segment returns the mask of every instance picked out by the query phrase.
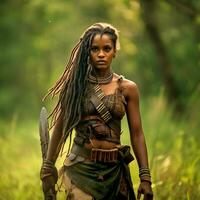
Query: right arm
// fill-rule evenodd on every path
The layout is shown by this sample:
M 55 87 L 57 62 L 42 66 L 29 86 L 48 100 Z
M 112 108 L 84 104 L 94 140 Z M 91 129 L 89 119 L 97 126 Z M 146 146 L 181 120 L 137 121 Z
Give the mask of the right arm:
M 45 197 L 45 199 L 55 199 L 56 197 L 55 185 L 58 179 L 58 174 L 55 165 L 56 160 L 60 151 L 61 146 L 60 143 L 63 133 L 63 115 L 61 115 L 57 121 L 53 130 L 53 131 L 48 148 L 47 155 L 46 159 L 44 159 L 41 169 L 40 173 L 40 177 L 42 181 L 42 186 Z
M 54 163 L 54 165 L 56 161 L 61 147 L 60 142 L 63 135 L 63 114 L 61 114 L 61 115 L 56 123 L 54 128 L 53 131 L 50 141 L 47 154 L 47 158 L 46 159 Z

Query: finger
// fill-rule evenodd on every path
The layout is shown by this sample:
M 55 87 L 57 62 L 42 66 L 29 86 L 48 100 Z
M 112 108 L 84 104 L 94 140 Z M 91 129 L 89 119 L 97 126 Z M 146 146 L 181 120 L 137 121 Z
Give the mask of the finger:
M 46 179 L 48 180 L 45 179 L 42 183 L 42 188 L 44 193 L 46 193 L 52 188 L 56 185 L 55 184 L 51 179 Z
M 50 189 L 45 195 L 45 200 L 56 200 L 56 196 Z
M 51 188 L 51 186 L 46 184 L 43 184 L 42 187 L 44 193 L 48 193 L 48 192 Z
M 153 198 L 153 193 L 149 192 L 148 192 L 144 194 L 144 200 L 152 200 Z
M 138 190 L 137 199 L 138 200 L 140 200 L 141 196 L 141 190 Z

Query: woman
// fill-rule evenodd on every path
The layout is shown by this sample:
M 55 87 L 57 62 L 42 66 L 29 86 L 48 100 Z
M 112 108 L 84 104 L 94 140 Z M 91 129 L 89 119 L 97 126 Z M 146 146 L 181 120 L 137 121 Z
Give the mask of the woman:
M 58 155 L 63 147 L 68 136 L 70 136 L 74 128 L 76 132 L 71 150 L 65 159 L 61 174 L 63 175 L 63 183 L 67 193 L 67 199 L 76 199 L 85 200 L 94 199 L 98 200 L 103 199 L 107 200 L 124 199 L 131 200 L 135 198 L 128 165 L 133 159 L 129 151 L 129 146 L 123 146 L 120 144 L 121 124 L 121 120 L 126 113 L 127 116 L 131 142 L 139 167 L 139 174 L 141 182 L 138 191 L 138 200 L 143 193 L 145 200 L 149 200 L 153 198 L 150 172 L 148 165 L 147 151 L 141 123 L 139 107 L 139 95 L 137 85 L 133 82 L 113 73 L 111 66 L 112 61 L 119 47 L 119 41 L 118 32 L 114 27 L 109 24 L 103 23 L 96 23 L 88 28 L 84 33 L 77 44 L 72 51 L 67 67 L 63 74 L 48 94 L 55 95 L 59 93 L 59 100 L 55 108 L 52 113 L 52 125 L 54 128 L 49 147 L 47 157 L 41 169 L 41 179 L 43 182 L 43 188 L 45 192 L 54 187 L 57 180 L 57 171 L 54 165 Z

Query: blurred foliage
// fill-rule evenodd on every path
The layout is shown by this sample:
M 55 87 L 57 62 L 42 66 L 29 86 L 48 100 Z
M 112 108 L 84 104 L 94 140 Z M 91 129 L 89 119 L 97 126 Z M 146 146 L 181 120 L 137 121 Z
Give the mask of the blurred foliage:
M 1 67 L 0 80 L 0 112 L 2 117 L 11 117 L 15 113 L 23 116 L 28 114 L 28 117 L 36 116 L 41 105 L 41 99 L 47 90 L 56 80 L 62 72 L 67 62 L 71 50 L 85 29 L 94 22 L 103 21 L 111 23 L 117 27 L 120 31 L 121 50 L 118 56 L 113 63 L 113 67 L 116 72 L 124 75 L 138 84 L 144 96 L 154 95 L 158 93 L 161 87 L 165 87 L 161 74 L 159 64 L 153 46 L 146 33 L 142 15 L 143 9 L 137 0 L 127 1 L 118 1 L 114 0 L 93 2 L 92 0 L 82 1 L 78 0 L 72 1 L 68 0 L 49 1 L 47 2 L 39 0 L 32 1 L 25 0 L 11 1 L 2 1 L 0 7 L 0 37 L 1 41 L 0 52 L 0 63 Z M 157 27 L 162 38 L 172 66 L 172 73 L 179 87 L 181 95 L 181 100 L 184 104 L 188 101 L 188 97 L 194 92 L 199 84 L 199 76 L 197 72 L 199 68 L 199 36 L 198 32 L 200 23 L 199 8 L 199 1 L 193 1 L 188 2 L 183 0 L 175 1 L 166 0 L 164 1 L 156 1 L 156 21 Z M 191 12 L 193 17 L 191 21 Z
M 143 16 L 145 11 L 142 3 L 147 5 L 147 0 L 141 0 L 141 5 L 139 0 L 104 0 L 100 1 L 86 0 L 59 0 L 55 1 L 29 0 L 2 0 L 0 6 L 0 64 L 1 68 L 0 79 L 0 143 L 1 149 L 0 162 L 4 163 L 0 167 L 0 199 L 42 199 L 38 172 L 41 161 L 40 156 L 39 138 L 37 134 L 36 123 L 39 111 L 43 103 L 41 100 L 47 91 L 49 87 L 53 85 L 63 71 L 67 62 L 72 48 L 86 28 L 95 22 L 101 21 L 111 23 L 120 30 L 121 49 L 113 62 L 113 68 L 116 73 L 124 75 L 138 84 L 141 94 L 141 107 L 144 130 L 146 134 L 154 183 L 153 184 L 155 199 L 167 199 L 171 200 L 180 199 L 198 199 L 200 192 L 199 184 L 200 178 L 198 171 L 200 166 L 199 135 L 200 126 L 198 122 L 200 115 L 200 80 L 198 72 L 200 68 L 199 54 L 200 48 L 200 1 L 174 0 L 152 0 L 155 10 L 149 10 L 152 23 L 156 28 L 167 56 L 167 60 L 170 65 L 170 73 L 177 84 L 180 96 L 178 100 L 184 107 L 180 117 L 176 118 L 172 102 L 167 101 L 168 93 L 159 60 L 159 53 L 155 48 L 155 42 L 149 36 Z M 124 120 L 124 142 L 129 143 L 127 126 Z M 135 180 L 135 190 L 138 186 L 138 180 L 137 173 L 133 173 L 133 180 Z M 131 165 L 132 172 L 137 171 L 136 165 Z M 45 102 L 50 108 L 54 102 Z

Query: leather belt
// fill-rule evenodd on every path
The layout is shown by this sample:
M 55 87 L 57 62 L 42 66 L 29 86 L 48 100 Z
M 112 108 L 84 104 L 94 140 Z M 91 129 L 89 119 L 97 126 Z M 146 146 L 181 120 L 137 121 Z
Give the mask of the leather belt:
M 96 148 L 88 149 L 83 146 L 78 145 L 74 143 L 73 142 L 72 150 L 71 148 L 71 152 L 73 155 L 77 155 L 85 158 L 91 161 L 97 162 L 112 163 L 117 161 L 118 159 L 118 150 L 117 148 L 111 149 L 100 149 Z M 69 157 L 70 159 L 70 156 Z

